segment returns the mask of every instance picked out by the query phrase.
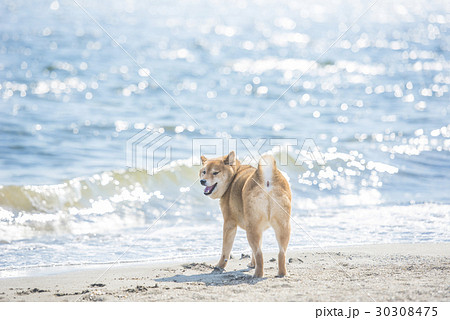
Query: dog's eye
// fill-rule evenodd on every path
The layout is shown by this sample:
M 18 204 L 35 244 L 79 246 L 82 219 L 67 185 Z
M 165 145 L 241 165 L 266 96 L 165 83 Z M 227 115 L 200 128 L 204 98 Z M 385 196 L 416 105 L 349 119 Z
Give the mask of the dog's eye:
M 213 175 L 216 175 L 220 172 L 213 172 Z
M 201 173 L 206 174 L 206 171 L 205 170 Z

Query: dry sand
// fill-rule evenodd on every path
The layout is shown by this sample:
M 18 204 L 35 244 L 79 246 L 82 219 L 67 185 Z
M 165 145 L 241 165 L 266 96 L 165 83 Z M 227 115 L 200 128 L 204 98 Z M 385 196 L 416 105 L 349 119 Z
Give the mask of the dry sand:
M 212 266 L 215 261 L 163 264 L 114 266 L 100 278 L 99 277 L 108 267 L 67 272 L 56 275 L 0 279 L 0 301 L 374 301 L 450 301 L 450 243 L 424 243 L 420 244 L 391 244 L 356 246 L 326 249 L 326 253 L 319 249 L 307 251 L 288 251 L 289 262 L 287 267 L 289 275 L 283 278 L 276 278 L 277 270 L 276 254 L 264 253 L 265 277 L 261 279 L 252 279 L 253 270 L 246 267 L 250 257 L 233 256 L 225 272 L 214 271 Z

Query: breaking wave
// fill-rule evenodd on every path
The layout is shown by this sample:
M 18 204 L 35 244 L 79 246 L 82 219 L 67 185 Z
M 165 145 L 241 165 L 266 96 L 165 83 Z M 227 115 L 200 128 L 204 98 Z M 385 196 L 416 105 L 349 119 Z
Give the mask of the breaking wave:
M 70 233 L 74 234 L 110 232 L 125 228 L 141 226 L 152 221 L 169 208 L 176 213 L 167 218 L 168 223 L 202 218 L 208 209 L 218 210 L 218 206 L 211 200 L 204 197 L 197 181 L 199 167 L 192 164 L 191 158 L 173 162 L 152 175 L 135 169 L 128 169 L 102 172 L 88 177 L 78 177 L 58 184 L 46 185 L 0 186 L 0 217 L 1 241 L 18 240 L 48 233 Z M 299 210 L 313 210 L 319 207 L 327 207 L 378 204 L 382 202 L 381 195 L 377 189 L 382 185 L 380 174 L 395 174 L 399 169 L 386 164 L 365 160 L 363 156 L 355 151 L 348 153 L 339 153 L 332 149 L 323 154 L 326 164 L 322 166 L 310 160 L 310 155 L 303 151 L 287 149 L 275 149 L 271 151 L 277 160 L 278 166 L 289 178 L 294 195 L 293 208 Z

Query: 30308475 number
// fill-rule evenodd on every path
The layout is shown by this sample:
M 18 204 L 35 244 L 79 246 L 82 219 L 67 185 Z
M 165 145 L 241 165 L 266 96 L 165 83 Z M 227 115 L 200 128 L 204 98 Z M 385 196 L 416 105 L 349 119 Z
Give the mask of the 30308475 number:
M 376 316 L 384 316 L 388 317 L 405 316 L 430 316 L 434 317 L 437 316 L 437 307 L 383 307 L 385 308 L 380 307 L 376 307 Z

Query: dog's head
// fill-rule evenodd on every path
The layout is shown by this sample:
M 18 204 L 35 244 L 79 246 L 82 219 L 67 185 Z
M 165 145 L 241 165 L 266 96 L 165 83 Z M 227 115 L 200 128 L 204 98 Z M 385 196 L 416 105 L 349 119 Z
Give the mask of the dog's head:
M 235 152 L 231 151 L 227 156 L 213 159 L 208 159 L 202 155 L 201 158 L 203 167 L 201 168 L 199 173 L 200 179 L 200 183 L 205 187 L 204 194 L 211 197 L 213 199 L 221 198 L 229 186 L 236 171 L 236 167 L 239 163 L 235 156 Z

